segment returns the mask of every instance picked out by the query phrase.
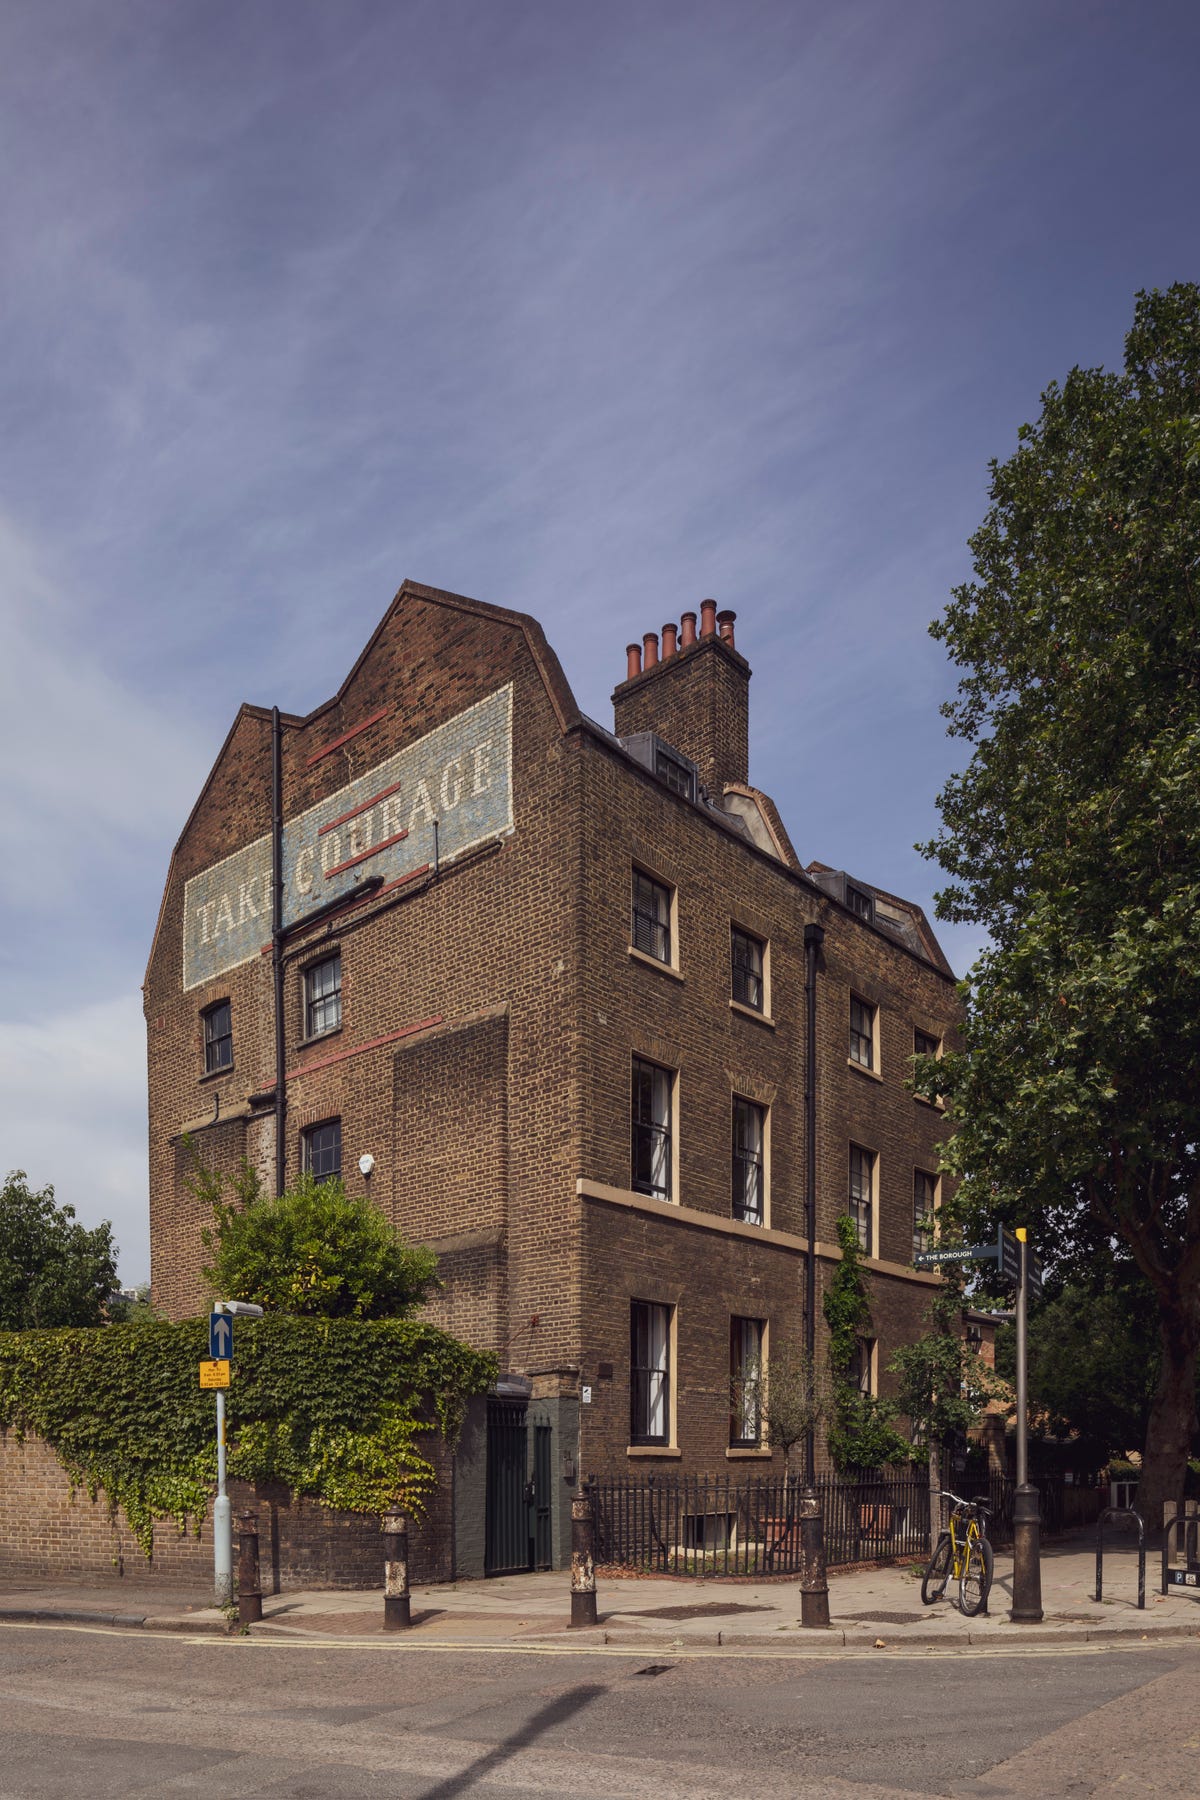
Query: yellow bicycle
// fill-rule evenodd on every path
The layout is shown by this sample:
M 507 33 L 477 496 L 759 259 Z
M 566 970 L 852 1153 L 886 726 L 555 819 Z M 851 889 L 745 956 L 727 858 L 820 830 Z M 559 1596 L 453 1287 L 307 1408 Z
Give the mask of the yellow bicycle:
M 987 1508 L 983 1502 L 969 1501 L 945 1490 L 940 1497 L 952 1503 L 949 1514 L 948 1528 L 941 1532 L 922 1579 L 921 1600 L 927 1606 L 941 1597 L 952 1574 L 959 1584 L 959 1607 L 964 1616 L 975 1616 L 985 1611 L 993 1577 L 994 1561 L 992 1548 L 984 1532 Z

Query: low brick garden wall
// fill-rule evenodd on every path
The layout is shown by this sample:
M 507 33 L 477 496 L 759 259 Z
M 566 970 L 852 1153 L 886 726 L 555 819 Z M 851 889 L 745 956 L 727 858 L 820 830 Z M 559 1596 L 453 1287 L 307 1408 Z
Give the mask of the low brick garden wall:
M 84 1489 L 72 1492 L 68 1476 L 51 1448 L 39 1438 L 0 1431 L 0 1582 L 20 1577 L 62 1580 L 123 1578 L 131 1583 L 211 1587 L 213 1567 L 211 1516 L 203 1521 L 198 1537 L 193 1527 L 182 1533 L 172 1519 L 156 1523 L 152 1558 L 146 1560 L 122 1512 L 113 1518 L 103 1491 L 93 1501 Z M 326 1508 L 276 1485 L 231 1482 L 229 1491 L 235 1515 L 251 1505 L 258 1513 L 261 1574 L 266 1590 L 382 1588 L 382 1545 L 378 1519 Z M 431 1453 L 440 1480 L 425 1519 L 410 1534 L 410 1577 L 418 1584 L 452 1579 L 453 1552 L 450 1458 L 441 1446 Z

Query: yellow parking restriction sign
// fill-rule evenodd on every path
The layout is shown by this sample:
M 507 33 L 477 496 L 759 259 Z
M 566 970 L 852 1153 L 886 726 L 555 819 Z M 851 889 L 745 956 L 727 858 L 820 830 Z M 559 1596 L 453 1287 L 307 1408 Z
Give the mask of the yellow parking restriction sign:
M 230 1384 L 230 1362 L 226 1360 L 214 1360 L 204 1359 L 199 1362 L 199 1384 L 202 1389 L 218 1389 L 227 1388 Z

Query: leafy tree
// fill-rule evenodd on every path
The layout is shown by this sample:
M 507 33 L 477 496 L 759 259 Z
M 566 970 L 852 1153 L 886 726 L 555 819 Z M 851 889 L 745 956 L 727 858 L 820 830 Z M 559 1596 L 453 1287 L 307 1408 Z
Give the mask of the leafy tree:
M 894 1429 L 895 1406 L 890 1402 L 861 1392 L 852 1378 L 853 1365 L 861 1350 L 862 1337 L 871 1327 L 870 1305 L 861 1273 L 861 1251 L 856 1223 L 845 1214 L 835 1222 L 842 1255 L 822 1301 L 829 1333 L 829 1358 L 832 1388 L 828 1414 L 827 1443 L 832 1460 L 839 1470 L 855 1467 L 871 1468 L 912 1459 L 911 1445 Z
M 998 1219 L 1030 1225 L 1034 1241 L 1069 1274 L 1118 1248 L 1134 1260 L 1155 1300 L 1161 1356 L 1146 1437 L 1140 1502 L 1153 1520 L 1163 1500 L 1180 1496 L 1193 1432 L 1200 1323 L 1200 287 L 1183 284 L 1139 295 L 1121 372 L 1077 368 L 1043 394 L 1040 420 L 1021 428 L 1016 455 L 991 467 L 991 509 L 970 542 L 975 570 L 933 629 L 962 673 L 956 698 L 944 707 L 951 733 L 974 746 L 969 764 L 941 792 L 942 832 L 930 847 L 952 880 L 938 898 L 940 917 L 986 925 L 992 944 L 972 970 L 962 1050 L 916 1070 L 921 1091 L 947 1095 L 956 1121 L 946 1158 L 974 1230 L 990 1231 Z
M 1159 1349 L 1154 1300 L 1144 1281 L 1128 1263 L 1106 1271 L 1099 1283 L 1068 1282 L 1057 1295 L 1029 1314 L 1027 1382 L 1032 1410 L 1043 1415 L 1049 1429 L 1057 1435 L 1076 1433 L 1081 1454 L 1096 1466 L 1143 1443 L 1159 1370 Z M 1011 1326 L 997 1334 L 997 1370 L 1011 1381 L 1015 1378 L 1015 1335 Z
M 370 1320 L 402 1317 L 422 1302 L 437 1285 L 435 1253 L 425 1248 L 409 1246 L 368 1199 L 347 1197 L 340 1180 L 317 1181 L 307 1172 L 278 1199 L 262 1198 L 254 1172 L 244 1165 L 237 1182 L 238 1196 L 232 1203 L 221 1198 L 220 1178 L 201 1169 L 192 1185 L 214 1197 L 215 1224 L 203 1237 L 212 1262 L 202 1273 L 214 1297 L 254 1302 L 271 1311 L 311 1316 Z
M 790 1345 L 772 1353 L 766 1373 L 763 1414 L 766 1439 L 772 1448 L 783 1450 L 786 1472 L 791 1476 L 791 1451 L 827 1417 L 831 1402 L 829 1385 L 821 1370 L 802 1347 Z
M 31 1192 L 25 1171 L 12 1171 L 0 1189 L 0 1330 L 99 1325 L 105 1321 L 108 1305 L 117 1290 L 116 1251 L 109 1222 L 89 1229 L 77 1222 L 72 1205 L 56 1206 L 53 1186 Z
M 929 1330 L 915 1342 L 897 1349 L 888 1366 L 899 1378 L 896 1408 L 908 1418 L 913 1434 L 927 1444 L 933 1457 L 942 1445 L 973 1427 L 998 1386 L 990 1371 L 967 1341 L 962 1330 L 964 1275 L 951 1264 L 946 1270 L 943 1285 L 935 1291 L 928 1313 Z

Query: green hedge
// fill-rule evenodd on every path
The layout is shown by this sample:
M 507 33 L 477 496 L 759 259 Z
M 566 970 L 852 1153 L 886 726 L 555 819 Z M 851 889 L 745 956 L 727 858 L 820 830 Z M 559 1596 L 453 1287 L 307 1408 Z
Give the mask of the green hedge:
M 277 1481 L 325 1506 L 376 1514 L 397 1502 L 419 1517 L 436 1482 L 433 1464 L 419 1449 L 419 1438 L 439 1430 L 453 1446 L 470 1396 L 486 1391 L 496 1377 L 496 1359 L 473 1351 L 429 1324 L 407 1320 L 371 1322 L 271 1316 L 252 1323 L 238 1320 L 227 1408 L 228 1471 L 233 1479 Z M 95 1496 L 102 1487 L 113 1509 L 123 1507 L 143 1552 L 151 1554 L 155 1518 L 201 1523 L 216 1484 L 215 1395 L 198 1387 L 198 1364 L 208 1353 L 208 1320 L 201 1318 L 174 1324 L 152 1318 L 99 1328 L 0 1333 L 0 1428 L 39 1435 L 53 1447 L 73 1483 Z

